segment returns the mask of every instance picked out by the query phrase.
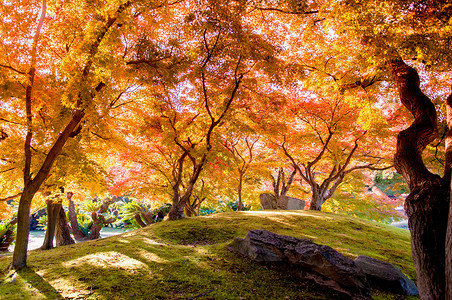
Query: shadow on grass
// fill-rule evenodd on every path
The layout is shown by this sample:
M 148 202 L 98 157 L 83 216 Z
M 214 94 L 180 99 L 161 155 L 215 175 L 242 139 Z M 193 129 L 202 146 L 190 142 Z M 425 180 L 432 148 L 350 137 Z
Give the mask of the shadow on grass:
M 17 274 L 28 284 L 39 291 L 45 298 L 50 299 L 66 299 L 45 280 L 32 269 L 27 267 L 18 271 L 17 270 Z

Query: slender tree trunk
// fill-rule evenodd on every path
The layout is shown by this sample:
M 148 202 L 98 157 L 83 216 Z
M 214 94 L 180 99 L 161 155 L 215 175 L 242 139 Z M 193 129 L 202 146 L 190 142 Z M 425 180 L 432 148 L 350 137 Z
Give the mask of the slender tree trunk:
M 149 212 L 147 212 L 143 214 L 143 218 L 148 225 L 155 223 L 154 219 L 152 218 L 152 214 Z
M 58 221 L 59 213 L 62 207 L 61 203 L 55 203 L 51 200 L 47 200 L 47 227 L 45 236 L 43 244 L 40 249 L 42 250 L 46 250 L 54 248 L 53 243 L 57 221 Z
M 207 154 L 204 154 L 197 165 L 194 161 L 195 166 L 193 173 L 182 197 L 180 195 L 179 188 L 181 185 L 182 178 L 183 177 L 179 176 L 178 181 L 174 184 L 173 189 L 173 199 L 172 206 L 168 214 L 169 220 L 173 220 L 182 219 L 184 216 L 184 211 L 187 203 L 188 203 L 191 196 L 193 192 L 194 186 L 196 183 L 202 170 L 207 158 Z M 180 172 L 182 172 L 183 159 L 180 165 Z
M 184 211 L 184 205 L 182 208 L 182 212 L 180 206 L 178 206 L 180 202 L 180 195 L 178 186 L 180 186 L 176 183 L 173 187 L 173 191 L 172 206 L 168 214 L 169 221 L 170 220 L 176 220 L 182 218 Z
M 412 113 L 415 119 L 410 127 L 400 132 L 397 139 L 397 149 L 394 159 L 394 163 L 397 170 L 404 178 L 410 189 L 410 194 L 406 200 L 405 207 L 408 219 L 411 236 L 411 246 L 413 259 L 416 265 L 417 277 L 417 283 L 421 299 L 429 300 L 446 298 L 445 270 L 446 235 L 450 201 L 450 171 L 442 179 L 428 171 L 422 160 L 422 151 L 437 137 L 437 120 L 435 106 L 428 97 L 423 94 L 419 87 L 420 81 L 417 71 L 407 65 L 400 59 L 391 60 L 392 74 L 399 91 L 399 96 L 403 105 Z M 448 165 L 445 170 L 447 173 Z
M 239 176 L 238 194 L 238 204 L 237 211 L 241 211 L 243 210 L 242 203 L 242 195 L 243 177 L 244 173 L 240 171 Z
M 36 192 L 30 191 L 26 187 L 23 192 L 20 199 L 18 210 L 18 219 L 16 233 L 16 241 L 14 250 L 13 255 L 13 265 L 15 269 L 20 269 L 26 266 L 27 257 L 28 241 L 30 226 L 30 210 L 32 199 L 35 193 Z
M 185 215 L 188 217 L 197 216 L 196 209 L 197 206 L 196 205 L 197 201 L 196 200 L 192 203 L 190 203 L 190 201 L 187 202 L 185 208 Z
M 36 183 L 31 180 L 31 143 L 33 134 L 32 127 L 32 94 L 36 69 L 37 53 L 38 44 L 41 31 L 45 18 L 47 5 L 46 0 L 43 0 L 37 28 L 33 38 L 30 56 L 31 60 L 28 73 L 28 77 L 29 83 L 26 87 L 25 100 L 25 108 L 27 124 L 27 132 L 24 145 L 24 149 L 25 165 L 23 171 L 24 189 L 20 199 L 18 211 L 18 221 L 17 228 L 16 243 L 13 255 L 13 267 L 16 269 L 20 269 L 26 266 L 30 218 L 30 209 L 33 197 L 44 180 L 39 177 L 43 173 L 40 169 L 37 175 L 38 179 Z M 50 160 L 46 158 L 44 165 Z
M 71 237 L 69 227 L 67 220 L 66 214 L 63 208 L 61 207 L 59 211 L 58 218 L 56 225 L 55 238 L 57 247 L 60 246 L 74 244 L 75 242 L 73 238 Z

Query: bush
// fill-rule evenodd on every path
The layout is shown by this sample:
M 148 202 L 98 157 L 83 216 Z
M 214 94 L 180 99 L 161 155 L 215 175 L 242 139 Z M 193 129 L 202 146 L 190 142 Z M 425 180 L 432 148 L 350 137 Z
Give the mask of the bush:
M 10 245 L 14 242 L 15 238 L 15 232 L 16 228 L 17 218 L 13 218 L 8 220 L 4 220 L 0 221 L 0 251 L 7 251 Z
M 205 206 L 201 207 L 200 211 L 200 215 L 203 216 L 213 214 L 230 211 L 237 211 L 238 207 L 238 200 L 232 201 L 234 200 L 226 200 L 224 201 L 219 201 L 219 204 L 215 207 L 209 206 Z M 242 210 L 244 211 L 248 211 L 251 209 L 251 205 L 248 205 L 242 202 Z

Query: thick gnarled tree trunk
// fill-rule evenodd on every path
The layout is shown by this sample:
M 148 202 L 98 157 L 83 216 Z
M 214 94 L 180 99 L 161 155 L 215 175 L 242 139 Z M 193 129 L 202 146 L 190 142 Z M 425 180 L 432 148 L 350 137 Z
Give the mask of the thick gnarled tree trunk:
M 400 59 L 391 60 L 392 74 L 399 91 L 399 96 L 403 105 L 412 113 L 415 119 L 410 127 L 399 133 L 397 141 L 397 149 L 394 160 L 397 171 L 402 174 L 410 189 L 410 195 L 406 198 L 405 208 L 409 221 L 412 253 L 417 272 L 417 283 L 421 299 L 446 299 L 445 263 L 446 237 L 450 191 L 450 169 L 447 162 L 444 179 L 431 173 L 424 164 L 422 158 L 422 153 L 426 146 L 437 137 L 437 118 L 434 105 L 428 97 L 422 93 L 419 86 L 420 80 L 417 71 L 407 65 Z

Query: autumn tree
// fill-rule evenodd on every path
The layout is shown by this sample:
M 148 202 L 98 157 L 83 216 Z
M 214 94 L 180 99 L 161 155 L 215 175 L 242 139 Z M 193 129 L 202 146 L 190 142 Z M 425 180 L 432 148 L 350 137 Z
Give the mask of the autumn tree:
M 280 167 L 273 170 L 275 171 L 270 174 L 270 176 L 272 183 L 273 190 L 275 198 L 277 202 L 281 197 L 282 196 L 287 196 L 287 194 L 294 180 L 297 170 L 296 168 L 292 168 L 290 169 L 286 172 L 286 168 L 282 167 Z
M 238 211 L 241 211 L 243 206 L 242 193 L 244 177 L 245 174 L 250 167 L 253 161 L 253 155 L 255 151 L 255 146 L 259 140 L 259 136 L 255 137 L 249 136 L 242 137 L 238 136 L 238 137 L 227 140 L 224 142 L 224 146 L 232 156 L 233 163 L 238 174 L 238 183 L 237 187 L 238 203 Z
M 332 47 L 347 54 L 364 73 L 370 69 L 376 70 L 385 76 L 388 86 L 396 88 L 401 103 L 412 115 L 414 119 L 410 126 L 399 133 L 394 163 L 397 170 L 404 178 L 410 190 L 410 195 L 406 198 L 405 209 L 408 217 L 412 243 L 412 252 L 417 272 L 417 282 L 421 299 L 449 299 L 452 295 L 452 254 L 451 240 L 452 222 L 450 194 L 450 102 L 450 58 L 449 43 L 451 32 L 449 24 L 452 16 L 451 4 L 435 1 L 380 1 L 377 6 L 368 2 L 348 1 L 328 2 L 329 10 L 328 17 L 336 23 L 323 23 L 327 32 L 330 28 L 339 34 Z M 438 118 L 435 103 L 447 108 L 447 114 L 442 114 L 449 125 L 449 132 L 446 136 L 444 167 L 442 174 L 435 174 L 427 166 L 423 157 L 424 151 L 436 139 L 438 132 Z M 387 98 L 391 98 L 391 93 L 387 93 Z
M 161 41 L 162 36 L 144 32 L 136 38 L 135 51 L 127 64 L 142 75 L 138 82 L 147 87 L 146 96 L 135 102 L 141 121 L 141 137 L 151 149 L 138 153 L 136 161 L 152 170 L 151 174 L 160 173 L 171 188 L 172 208 L 169 214 L 170 219 L 182 218 L 184 210 L 207 163 L 215 158 L 216 148 L 222 148 L 220 136 L 217 130 L 227 122 L 233 122 L 234 112 L 246 100 L 246 91 L 241 88 L 244 84 L 253 85 L 255 72 L 275 61 L 274 54 L 276 49 L 253 31 L 251 27 L 241 21 L 241 17 L 246 12 L 242 6 L 231 6 L 226 3 L 215 3 L 203 2 L 191 5 L 199 9 L 195 10 L 187 2 L 168 10 L 173 22 L 166 24 L 172 39 Z M 162 155 L 166 162 L 164 167 L 153 158 L 149 160 L 143 152 Z M 157 141 L 152 145 L 146 141 Z M 177 35 L 173 34 L 173 30 L 178 31 Z M 261 71 L 261 77 L 266 75 Z M 145 23 L 147 17 L 143 16 Z
M 104 63 L 113 61 L 112 54 L 117 53 L 118 40 L 112 33 L 119 29 L 114 26 L 119 16 L 132 4 L 128 2 L 106 5 L 100 8 L 78 6 L 73 3 L 58 4 L 50 3 L 49 14 L 45 0 L 39 6 L 35 3 L 7 4 L 2 6 L 1 13 L 4 23 L 0 60 L 2 81 L 5 87 L 2 91 L 2 98 L 6 100 L 2 107 L 3 125 L 7 134 L 13 137 L 9 146 L 19 155 L 2 157 L 6 168 L 11 164 L 19 164 L 23 182 L 18 214 L 17 236 L 13 259 L 13 266 L 18 269 L 26 266 L 30 208 L 33 198 L 49 175 L 56 160 L 67 142 L 77 137 L 83 128 L 87 129 L 104 112 L 101 108 L 112 94 L 106 93 L 103 98 L 98 95 L 112 81 L 104 73 L 112 66 Z M 11 16 L 21 20 L 21 26 L 16 26 Z M 106 39 L 110 39 L 108 44 L 102 43 Z M 17 147 L 21 142 L 23 147 Z M 97 106 L 99 110 L 93 108 Z
M 389 138 L 388 131 L 384 129 L 384 117 L 376 118 L 379 113 L 376 109 L 370 112 L 379 122 L 375 127 L 381 127 L 375 132 L 368 132 L 370 118 L 367 111 L 349 104 L 339 93 L 334 99 L 328 99 L 315 97 L 314 101 L 304 100 L 298 107 L 290 112 L 294 117 L 293 124 L 287 133 L 281 146 L 283 152 L 290 160 L 294 168 L 310 188 L 311 197 L 310 210 L 320 210 L 324 202 L 330 199 L 348 174 L 356 170 L 370 169 L 385 168 L 385 148 L 373 145 L 375 139 Z

